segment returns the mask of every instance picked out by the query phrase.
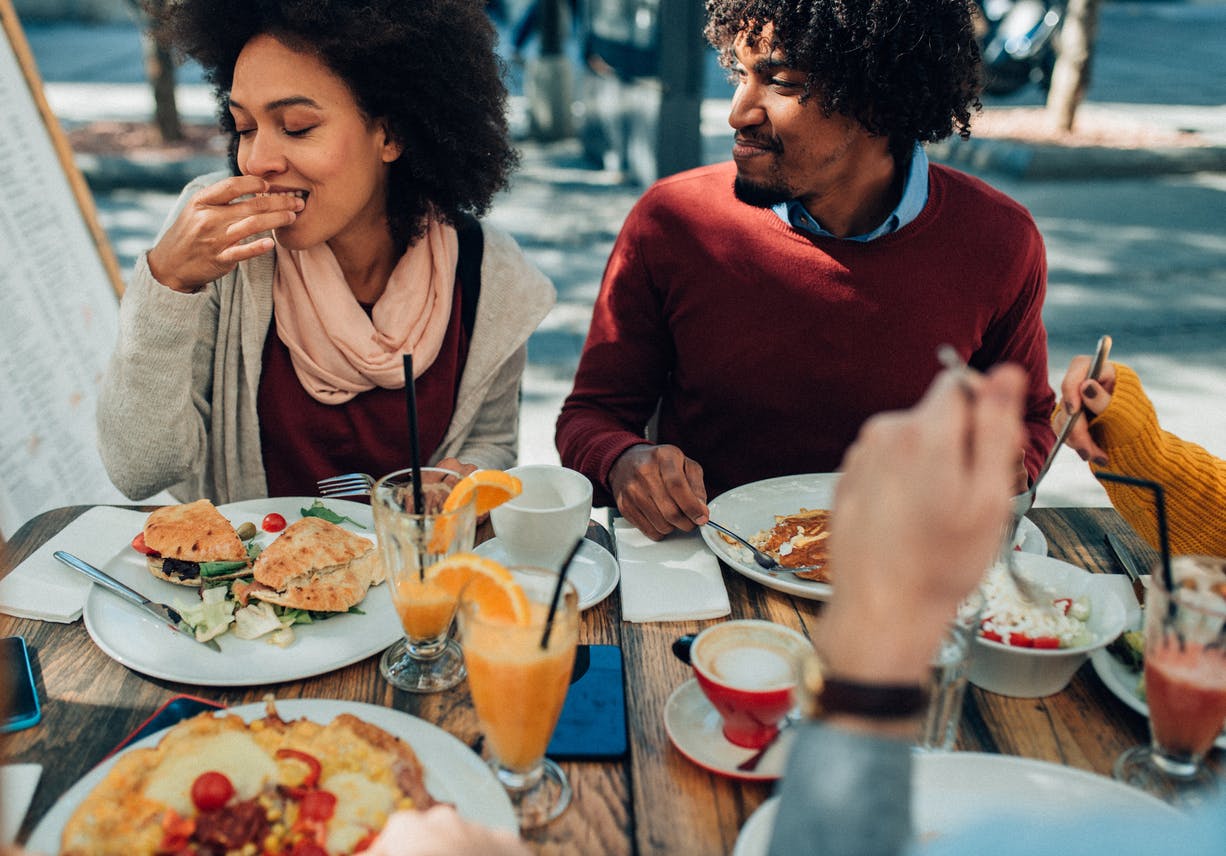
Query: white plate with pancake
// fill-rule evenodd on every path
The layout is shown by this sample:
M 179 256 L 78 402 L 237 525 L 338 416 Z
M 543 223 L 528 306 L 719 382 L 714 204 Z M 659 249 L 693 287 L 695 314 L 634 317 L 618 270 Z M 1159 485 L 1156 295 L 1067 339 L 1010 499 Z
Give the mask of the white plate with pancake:
M 461 817 L 492 827 L 518 832 L 518 824 L 508 796 L 487 765 L 464 743 L 440 728 L 401 711 L 369 704 L 337 700 L 285 700 L 276 701 L 277 712 L 285 721 L 303 718 L 326 724 L 342 713 L 349 713 L 398 737 L 410 745 L 424 768 L 426 789 L 439 801 L 454 804 Z M 80 803 L 103 779 L 121 756 L 134 749 L 155 746 L 164 735 L 164 730 L 148 736 L 95 767 L 60 797 L 34 829 L 26 845 L 31 853 L 57 854 L 64 827 Z M 266 710 L 263 702 L 230 708 L 225 712 L 237 714 L 248 721 L 265 716 Z M 328 501 L 329 507 L 336 507 L 335 501 Z
M 258 686 L 312 677 L 355 663 L 385 649 L 402 636 L 401 626 L 385 583 L 372 587 L 358 607 L 364 614 L 341 614 L 315 623 L 293 625 L 294 640 L 283 649 L 262 638 L 243 640 L 228 632 L 216 638 L 222 652 L 216 652 L 172 630 L 129 603 L 98 586 L 91 587 L 82 614 L 90 636 L 105 653 L 128 668 L 151 677 L 188 684 L 208 686 Z M 101 566 L 104 571 L 150 599 L 173 607 L 176 599 L 184 603 L 197 596 L 193 588 L 156 579 L 148 570 L 144 555 L 127 546 Z M 250 520 L 261 533 L 256 538 L 266 547 L 277 535 L 259 529 L 264 516 L 275 511 L 291 523 L 301 518 L 300 509 L 309 508 L 316 498 L 291 497 L 250 500 L 217 507 L 235 527 Z M 327 508 L 358 521 L 361 527 L 345 520 L 340 526 L 375 541 L 370 506 L 343 500 L 322 500 Z M 146 514 L 134 515 L 133 537 L 140 531 Z M 90 556 L 84 547 L 77 555 Z
M 833 507 L 835 489 L 840 473 L 817 473 L 778 477 L 751 483 L 726 491 L 708 504 L 711 519 L 748 539 L 775 524 L 775 517 L 794 514 L 801 509 L 828 509 Z M 746 547 L 729 543 L 711 527 L 701 527 L 702 538 L 718 559 L 740 573 L 770 588 L 808 599 L 827 600 L 833 592 L 831 584 L 798 578 L 791 574 L 769 572 L 757 565 Z M 1047 542 L 1039 528 L 1027 518 L 1022 518 L 1018 532 L 1021 551 L 1047 555 Z
M 1117 781 L 1078 769 L 1022 757 L 968 752 L 918 752 L 914 757 L 912 807 L 915 837 L 920 843 L 974 828 L 982 830 L 974 836 L 977 843 L 983 844 L 985 825 L 1000 818 L 1029 819 L 1042 825 L 1065 822 L 1070 829 L 1081 829 L 1087 814 L 1121 812 L 1133 817 L 1180 818 L 1184 815 L 1155 797 Z M 765 801 L 743 824 L 731 856 L 766 856 L 778 806 L 778 796 Z

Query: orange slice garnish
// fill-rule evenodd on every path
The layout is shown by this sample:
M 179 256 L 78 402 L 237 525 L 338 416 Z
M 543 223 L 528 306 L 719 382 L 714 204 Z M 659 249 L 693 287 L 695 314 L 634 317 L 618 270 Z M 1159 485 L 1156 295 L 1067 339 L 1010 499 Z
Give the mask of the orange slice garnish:
M 485 469 L 476 471 L 460 479 L 453 488 L 443 506 L 443 511 L 452 511 L 460 507 L 475 495 L 475 512 L 479 516 L 487 513 L 493 508 L 519 495 L 522 490 L 522 484 L 518 478 L 501 470 Z
M 463 591 L 465 600 L 475 602 L 482 618 L 520 625 L 528 625 L 530 609 L 527 597 L 508 569 L 500 563 L 473 553 L 461 552 L 452 555 L 428 568 L 425 573 L 426 581 L 446 590 L 458 598 Z

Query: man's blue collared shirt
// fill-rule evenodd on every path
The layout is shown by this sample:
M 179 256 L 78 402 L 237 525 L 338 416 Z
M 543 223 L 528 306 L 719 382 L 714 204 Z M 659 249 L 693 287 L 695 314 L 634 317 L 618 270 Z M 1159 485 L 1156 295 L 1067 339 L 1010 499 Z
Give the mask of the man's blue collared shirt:
M 918 141 L 914 147 L 907 176 L 899 203 L 880 226 L 866 234 L 848 237 L 843 240 L 868 242 L 897 231 L 917 218 L 925 206 L 928 198 L 928 176 L 929 162 L 923 147 Z M 794 228 L 824 237 L 836 237 L 820 225 L 797 199 L 793 199 L 771 208 L 779 217 Z

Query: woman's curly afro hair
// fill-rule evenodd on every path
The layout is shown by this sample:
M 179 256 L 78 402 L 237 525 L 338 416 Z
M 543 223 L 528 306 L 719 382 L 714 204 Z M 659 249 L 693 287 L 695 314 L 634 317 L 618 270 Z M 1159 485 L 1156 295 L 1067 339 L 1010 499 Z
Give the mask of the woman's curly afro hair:
M 495 33 L 480 0 L 362 0 L 168 0 L 148 4 L 160 38 L 199 62 L 218 93 L 220 127 L 230 135 L 230 164 L 237 175 L 237 135 L 227 104 L 237 57 L 250 38 L 269 34 L 293 49 L 312 52 L 348 85 L 360 109 L 371 119 L 382 119 L 404 152 L 390 168 L 387 206 L 391 233 L 398 246 L 405 247 L 423 234 L 429 214 L 454 224 L 462 212 L 478 216 L 487 211 L 494 195 L 505 186 L 517 159 L 509 138 L 505 112 L 507 93 L 494 47 Z
M 730 68 L 735 62 L 733 49 L 736 38 L 744 32 L 755 45 L 765 24 L 773 24 L 771 43 L 783 53 L 789 66 L 809 72 L 805 97 L 817 96 L 824 112 L 852 117 L 872 133 L 887 138 L 894 156 L 905 156 L 915 141 L 930 142 L 946 138 L 956 129 L 963 138 L 969 136 L 970 111 L 980 109 L 980 55 L 973 33 L 969 0 L 708 0 L 706 37 L 721 53 L 721 63 Z

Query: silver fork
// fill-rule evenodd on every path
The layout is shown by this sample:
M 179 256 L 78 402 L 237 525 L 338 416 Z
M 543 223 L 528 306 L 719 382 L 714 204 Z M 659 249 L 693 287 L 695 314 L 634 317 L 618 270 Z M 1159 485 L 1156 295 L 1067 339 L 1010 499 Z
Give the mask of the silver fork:
M 764 569 L 771 572 L 784 573 L 795 573 L 818 570 L 825 566 L 803 566 L 791 567 L 782 565 L 770 555 L 758 549 L 754 545 L 738 534 L 709 519 L 706 524 L 736 541 L 750 550 L 755 562 Z
M 375 479 L 369 474 L 355 472 L 322 479 L 317 482 L 317 487 L 320 495 L 324 497 L 335 497 L 369 495 Z

